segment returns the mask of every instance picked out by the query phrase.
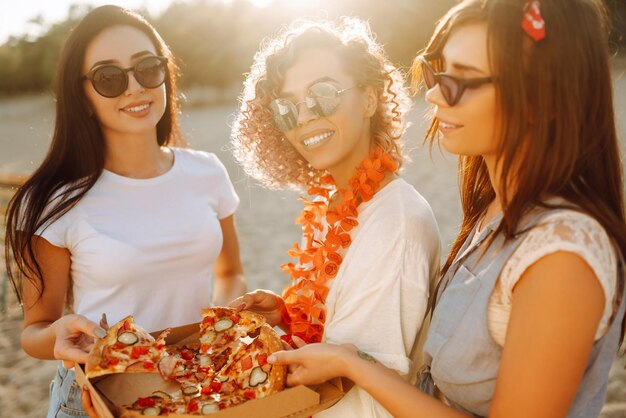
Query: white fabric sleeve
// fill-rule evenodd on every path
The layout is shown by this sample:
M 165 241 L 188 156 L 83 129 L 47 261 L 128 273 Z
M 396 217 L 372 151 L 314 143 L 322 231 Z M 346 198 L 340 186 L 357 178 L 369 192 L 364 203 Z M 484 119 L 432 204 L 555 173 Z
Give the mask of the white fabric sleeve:
M 53 245 L 62 248 L 68 248 L 67 238 L 68 218 L 71 214 L 72 211 L 70 210 L 57 219 L 48 222 L 37 229 L 34 234 L 43 238 Z M 41 217 L 45 217 L 49 210 L 57 203 L 56 201 L 62 193 L 63 188 L 56 193 L 50 200 Z
M 229 177 L 227 170 L 223 164 L 216 155 L 212 154 L 218 171 L 219 171 L 217 178 L 217 189 L 219 197 L 219 201 L 217 211 L 218 218 L 221 220 L 233 214 L 239 205 L 240 200 Z
M 502 291 L 499 302 L 505 304 L 511 304 L 513 288 L 526 270 L 544 256 L 560 251 L 573 253 L 581 257 L 590 267 L 601 285 L 605 295 L 605 310 L 598 329 L 598 333 L 603 335 L 612 312 L 613 300 L 615 293 L 617 268 L 615 251 L 605 230 L 595 219 L 585 214 L 570 210 L 562 210 L 548 217 L 539 225 L 531 230 L 527 236 L 504 266 L 500 279 Z
M 338 288 L 332 317 L 325 327 L 325 340 L 332 343 L 352 343 L 361 350 L 371 355 L 386 366 L 404 375 L 408 374 L 412 364 L 410 358 L 411 350 L 422 323 L 427 303 L 432 253 L 438 253 L 439 239 L 436 227 L 432 228 L 425 219 L 411 226 L 402 220 L 386 218 L 370 219 L 359 232 L 358 242 L 352 244 L 341 267 L 341 281 L 334 283 Z

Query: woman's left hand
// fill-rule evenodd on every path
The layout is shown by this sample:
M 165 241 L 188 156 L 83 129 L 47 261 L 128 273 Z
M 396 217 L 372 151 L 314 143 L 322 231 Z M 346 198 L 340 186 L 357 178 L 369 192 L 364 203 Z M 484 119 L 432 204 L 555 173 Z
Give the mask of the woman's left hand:
M 356 347 L 349 344 L 341 345 L 337 345 L 325 343 L 318 343 L 314 344 L 309 344 L 295 350 L 287 351 L 282 351 L 274 353 L 267 359 L 271 364 L 289 365 L 289 372 L 287 378 L 287 386 L 293 386 L 301 384 L 308 385 L 319 384 L 330 379 L 340 376 L 346 376 L 347 370 L 346 361 L 356 354 Z

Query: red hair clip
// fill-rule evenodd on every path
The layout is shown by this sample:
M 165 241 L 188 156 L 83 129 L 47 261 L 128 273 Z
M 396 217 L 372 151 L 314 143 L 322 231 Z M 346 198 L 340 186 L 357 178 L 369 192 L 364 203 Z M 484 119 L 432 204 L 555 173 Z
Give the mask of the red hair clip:
M 541 4 L 539 0 L 527 0 L 527 1 L 524 7 L 524 12 L 521 24 L 524 31 L 536 42 L 544 39 L 546 34 L 545 29 L 545 23 L 542 17 L 540 8 Z

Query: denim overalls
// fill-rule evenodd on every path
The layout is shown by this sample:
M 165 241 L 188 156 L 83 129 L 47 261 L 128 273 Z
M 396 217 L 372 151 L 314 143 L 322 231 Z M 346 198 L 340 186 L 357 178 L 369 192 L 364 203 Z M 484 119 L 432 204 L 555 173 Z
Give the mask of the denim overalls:
M 47 416 L 46 418 L 87 418 L 87 414 L 83 409 L 81 405 L 81 388 L 75 378 L 74 369 L 66 369 L 60 361 L 54 380 L 51 385 L 50 394 L 50 404 Z
M 471 238 L 475 231 L 468 238 L 442 280 L 427 339 L 424 348 L 424 365 L 420 371 L 417 386 L 424 392 L 434 395 L 436 388 L 454 408 L 478 416 L 487 416 L 494 393 L 502 349 L 492 338 L 488 329 L 487 313 L 489 300 L 497 280 L 504 265 L 521 243 L 532 226 L 539 224 L 551 211 L 546 209 L 535 209 L 521 220 L 519 234 L 505 243 L 501 233 L 484 253 L 484 248 L 477 249 L 497 227 L 501 219 L 501 214 L 489 224 L 473 244 Z M 583 378 L 576 394 L 575 400 L 568 413 L 567 418 L 591 418 L 599 415 L 605 399 L 609 371 L 617 352 L 622 320 L 624 315 L 626 295 L 621 295 L 621 303 L 606 334 L 594 343 Z M 619 275 L 624 271 L 618 267 Z

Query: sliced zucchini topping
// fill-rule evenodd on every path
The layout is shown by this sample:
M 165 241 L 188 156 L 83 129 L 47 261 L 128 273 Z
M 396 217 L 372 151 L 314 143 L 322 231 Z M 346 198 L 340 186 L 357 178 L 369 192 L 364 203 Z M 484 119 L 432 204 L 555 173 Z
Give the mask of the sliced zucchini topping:
M 207 403 L 202 406 L 200 411 L 202 415 L 208 415 L 219 411 L 219 409 L 218 405 L 210 403 Z
M 222 319 L 217 322 L 216 323 L 214 327 L 215 331 L 220 332 L 230 328 L 234 325 L 232 320 L 228 318 L 223 318 L 225 319 Z
M 251 373 L 250 378 L 250 384 L 249 382 L 250 387 L 254 387 L 265 382 L 267 380 L 268 376 L 268 375 L 261 367 L 257 366 L 258 367 L 254 367 Z
M 117 338 L 117 341 L 123 344 L 128 345 L 132 345 L 137 343 L 139 339 L 137 335 L 134 333 L 130 331 L 127 331 L 120 333 Z
M 199 391 L 198 387 L 194 385 L 185 385 L 187 386 L 183 386 L 182 389 L 183 394 L 188 396 L 191 395 L 197 394 Z
M 152 396 L 155 396 L 167 400 L 172 399 L 172 396 L 169 394 L 163 391 L 157 390 L 152 393 Z
M 151 416 L 159 416 L 161 412 L 161 408 L 157 406 L 153 406 L 155 407 L 148 407 L 142 410 L 142 415 Z

